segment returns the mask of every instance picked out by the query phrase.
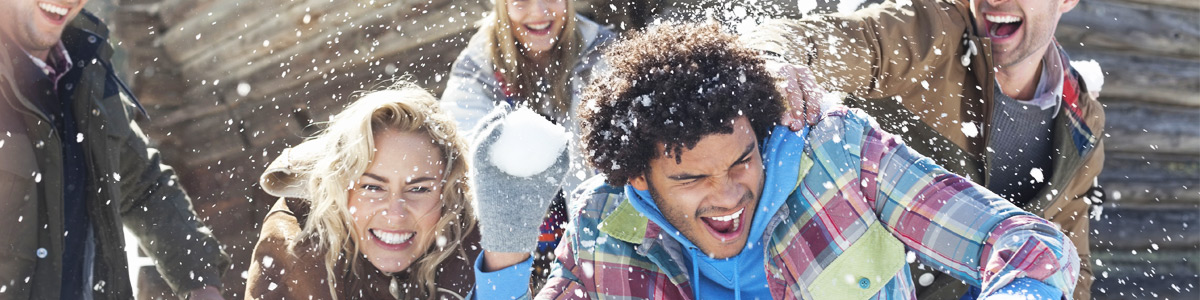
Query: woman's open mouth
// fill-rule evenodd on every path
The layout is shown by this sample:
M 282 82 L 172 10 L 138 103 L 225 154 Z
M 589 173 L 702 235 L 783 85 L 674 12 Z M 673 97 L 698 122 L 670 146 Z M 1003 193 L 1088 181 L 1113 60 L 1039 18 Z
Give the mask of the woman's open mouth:
M 409 247 L 412 243 L 415 232 L 411 231 L 387 231 L 379 229 L 369 229 L 368 231 L 373 241 L 381 247 L 390 250 L 403 250 Z
M 551 25 L 554 23 L 551 21 L 545 21 L 547 22 L 529 24 L 525 24 L 525 27 L 528 32 L 533 35 L 545 35 L 550 33 Z
M 52 23 L 59 24 L 65 23 L 67 14 L 71 11 L 71 8 L 50 3 L 46 2 L 38 2 L 38 6 L 42 11 L 44 16 L 52 22 Z
M 743 222 L 744 208 L 742 208 L 731 214 L 723 216 L 711 217 L 701 217 L 702 222 L 703 221 L 710 232 L 715 237 L 722 242 L 727 242 L 732 240 L 740 235 Z
M 1015 35 L 1021 28 L 1023 24 L 1023 20 L 1020 17 L 1008 15 L 995 15 L 985 14 L 986 25 L 987 29 L 987 34 L 990 38 L 997 39 L 1004 39 Z

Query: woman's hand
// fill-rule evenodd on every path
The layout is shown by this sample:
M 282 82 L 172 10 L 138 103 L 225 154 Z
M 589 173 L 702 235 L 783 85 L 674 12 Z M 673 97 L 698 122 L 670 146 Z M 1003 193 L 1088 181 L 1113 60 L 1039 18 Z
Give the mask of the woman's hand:
M 550 203 L 558 193 L 569 168 L 568 146 L 570 135 L 562 127 L 554 124 L 528 109 L 511 110 L 507 104 L 501 104 L 485 117 L 473 136 L 470 175 L 481 238 L 481 245 L 486 251 L 517 253 L 529 253 L 535 250 L 540 226 L 543 222 Z

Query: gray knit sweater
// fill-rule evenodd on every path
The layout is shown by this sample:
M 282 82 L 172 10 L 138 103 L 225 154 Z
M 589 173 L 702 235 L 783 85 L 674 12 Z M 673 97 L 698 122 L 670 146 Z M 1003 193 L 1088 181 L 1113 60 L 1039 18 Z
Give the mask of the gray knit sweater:
M 995 97 L 991 128 L 989 134 L 989 152 L 991 158 L 987 188 L 1017 204 L 1023 204 L 1028 201 L 1043 187 L 1052 174 L 1053 136 L 1052 132 L 1055 109 L 1046 109 L 1017 100 L 1003 94 L 998 86 L 995 90 Z

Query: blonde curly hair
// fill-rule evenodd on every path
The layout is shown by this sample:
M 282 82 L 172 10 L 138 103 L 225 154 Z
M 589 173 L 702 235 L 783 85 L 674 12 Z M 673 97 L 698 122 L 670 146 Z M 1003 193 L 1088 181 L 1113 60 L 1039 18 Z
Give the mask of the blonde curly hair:
M 467 145 L 452 119 L 439 108 L 438 100 L 425 90 L 406 80 L 399 80 L 388 88 L 363 94 L 359 99 L 325 123 L 327 127 L 292 150 L 313 156 L 306 165 L 293 166 L 303 174 L 303 190 L 310 205 L 309 217 L 302 226 L 303 238 L 295 240 L 310 242 L 325 251 L 324 261 L 332 295 L 337 295 L 334 284 L 340 272 L 356 273 L 361 255 L 349 210 L 347 188 L 364 173 L 374 158 L 374 133 L 390 130 L 401 132 L 419 132 L 427 134 L 441 151 L 446 168 L 441 190 L 441 216 L 436 225 L 439 243 L 434 244 L 407 269 L 412 273 L 406 286 L 421 287 L 408 291 L 407 298 L 428 298 L 437 293 L 436 276 L 439 264 L 456 254 L 466 257 L 462 244 L 466 236 L 474 229 L 476 222 L 472 208 L 467 178 Z M 335 271 L 335 266 L 342 257 L 350 257 L 349 269 Z

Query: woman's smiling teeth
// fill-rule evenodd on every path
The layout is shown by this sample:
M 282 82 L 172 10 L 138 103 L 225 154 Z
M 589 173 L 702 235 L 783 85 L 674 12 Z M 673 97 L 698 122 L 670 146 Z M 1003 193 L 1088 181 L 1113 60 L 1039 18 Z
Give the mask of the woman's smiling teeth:
M 37 6 L 43 10 L 50 13 L 59 15 L 64 17 L 70 11 L 69 8 L 59 6 L 43 2 L 42 2 Z
M 386 232 L 379 230 L 371 229 L 370 232 L 378 239 L 383 242 L 387 244 L 396 245 L 401 244 L 406 242 L 414 236 L 415 232 L 401 233 L 392 233 Z
M 547 29 L 551 26 L 552 22 L 545 22 L 543 23 L 527 24 L 526 26 L 529 30 L 534 31 L 543 31 Z

